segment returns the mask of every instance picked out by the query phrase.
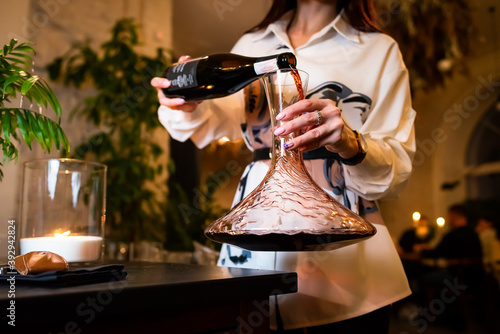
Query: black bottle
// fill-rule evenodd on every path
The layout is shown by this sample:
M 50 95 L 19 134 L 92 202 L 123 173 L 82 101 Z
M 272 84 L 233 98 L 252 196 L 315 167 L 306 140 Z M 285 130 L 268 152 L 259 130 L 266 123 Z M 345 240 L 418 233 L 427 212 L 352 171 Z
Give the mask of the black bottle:
M 188 101 L 194 101 L 221 97 L 233 94 L 261 76 L 267 73 L 275 72 L 279 69 L 291 68 L 295 70 L 296 64 L 296 57 L 291 53 L 283 53 L 276 55 L 261 57 L 248 57 L 227 53 L 225 54 L 216 54 L 190 60 L 186 62 L 176 63 L 171 66 L 165 71 L 164 75 L 171 83 L 171 87 L 163 89 L 164 94 L 170 98 L 180 97 Z

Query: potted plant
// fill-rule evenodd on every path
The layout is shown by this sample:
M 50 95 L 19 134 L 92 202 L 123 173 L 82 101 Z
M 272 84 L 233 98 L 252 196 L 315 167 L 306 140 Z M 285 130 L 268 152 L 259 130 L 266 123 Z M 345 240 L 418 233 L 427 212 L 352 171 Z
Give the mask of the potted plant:
M 110 39 L 102 44 L 99 49 L 94 49 L 86 42 L 75 45 L 67 52 L 47 66 L 51 80 L 60 80 L 66 85 L 80 88 L 87 83 L 94 89 L 88 97 L 74 108 L 72 115 L 91 123 L 95 128 L 94 134 L 75 147 L 71 157 L 82 159 L 90 157 L 108 166 L 106 233 L 108 240 L 127 243 L 144 241 L 164 241 L 166 182 L 164 166 L 158 159 L 164 150 L 153 139 L 151 133 L 161 126 L 156 115 L 158 104 L 155 89 L 148 84 L 153 76 L 161 75 L 168 63 L 168 57 L 160 48 L 154 58 L 137 53 L 136 49 L 139 44 L 137 26 L 132 19 L 121 19 L 112 28 Z
M 0 182 L 3 178 L 2 165 L 7 161 L 17 160 L 18 150 L 16 143 L 22 140 L 31 149 L 32 142 L 36 140 L 45 152 L 50 152 L 53 146 L 58 150 L 62 149 L 69 151 L 69 142 L 60 125 L 61 119 L 61 107 L 56 97 L 48 84 L 39 77 L 31 73 L 32 56 L 36 51 L 27 43 L 19 43 L 16 39 L 12 39 L 9 43 L 4 45 L 0 50 L 0 147 L 3 153 L 3 160 L 0 164 Z M 58 119 L 55 121 L 43 114 L 43 108 L 47 108 L 49 105 Z M 23 99 L 27 99 L 32 106 L 34 102 L 39 107 L 38 112 L 23 107 Z M 20 94 L 20 107 L 13 106 L 13 100 Z

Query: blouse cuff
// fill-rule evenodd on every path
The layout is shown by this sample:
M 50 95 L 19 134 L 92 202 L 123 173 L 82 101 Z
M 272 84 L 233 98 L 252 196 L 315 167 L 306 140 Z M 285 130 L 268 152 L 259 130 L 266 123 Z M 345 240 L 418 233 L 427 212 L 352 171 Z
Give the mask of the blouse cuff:
M 389 187 L 394 178 L 392 162 L 387 160 L 387 156 L 382 153 L 380 148 L 377 144 L 367 140 L 367 154 L 365 158 L 360 164 L 352 166 L 344 166 L 346 182 L 346 186 L 357 193 L 362 197 L 369 200 L 376 200 L 382 197 L 390 191 Z
M 183 112 L 185 111 L 171 109 L 163 105 L 159 107 L 158 112 L 159 121 L 167 130 L 173 138 L 179 141 L 184 141 L 190 138 L 199 127 L 208 120 L 211 114 L 210 110 L 204 107 L 202 103 L 192 112 Z

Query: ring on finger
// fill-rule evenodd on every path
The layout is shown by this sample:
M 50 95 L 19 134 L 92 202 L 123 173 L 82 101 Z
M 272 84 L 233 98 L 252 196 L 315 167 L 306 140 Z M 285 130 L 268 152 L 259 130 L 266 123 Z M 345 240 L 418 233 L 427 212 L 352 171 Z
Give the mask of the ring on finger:
M 316 126 L 318 126 L 322 123 L 323 119 L 323 117 L 320 111 L 319 110 L 315 110 L 316 113 L 318 117 L 316 124 Z

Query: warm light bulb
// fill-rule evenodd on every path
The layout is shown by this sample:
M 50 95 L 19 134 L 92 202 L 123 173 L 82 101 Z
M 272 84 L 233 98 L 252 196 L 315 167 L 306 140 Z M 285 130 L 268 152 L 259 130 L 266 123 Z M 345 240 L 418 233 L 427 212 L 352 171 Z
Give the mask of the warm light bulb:
M 414 212 L 412 215 L 413 220 L 415 221 L 419 221 L 421 217 L 421 214 L 418 212 Z
M 440 217 L 436 219 L 436 224 L 441 227 L 443 227 L 445 224 L 445 219 L 442 217 Z

